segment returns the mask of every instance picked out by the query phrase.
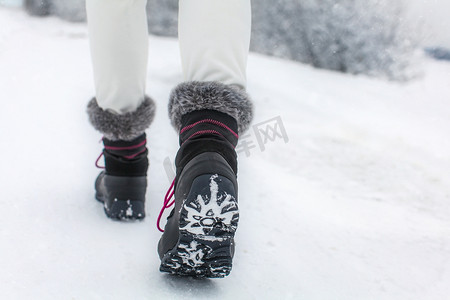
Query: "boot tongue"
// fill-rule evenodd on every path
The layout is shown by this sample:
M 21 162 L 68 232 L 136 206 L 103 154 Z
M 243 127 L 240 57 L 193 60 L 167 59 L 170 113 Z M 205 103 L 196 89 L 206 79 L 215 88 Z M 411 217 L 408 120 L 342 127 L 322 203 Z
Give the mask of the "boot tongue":
M 238 130 L 237 121 L 232 117 L 224 113 L 213 110 L 198 110 L 182 116 L 182 124 L 179 137 L 179 143 L 182 145 L 189 140 L 201 139 L 206 137 L 223 140 L 224 139 L 230 143 L 233 147 L 236 147 L 238 140 Z

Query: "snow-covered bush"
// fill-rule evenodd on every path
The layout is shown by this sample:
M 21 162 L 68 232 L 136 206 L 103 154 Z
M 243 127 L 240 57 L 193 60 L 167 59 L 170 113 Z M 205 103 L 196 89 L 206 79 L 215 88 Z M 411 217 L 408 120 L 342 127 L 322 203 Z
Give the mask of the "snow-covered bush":
M 418 68 L 416 68 L 417 50 L 419 46 L 419 39 L 407 22 L 405 17 L 406 9 L 402 1 L 373 0 L 281 0 L 276 2 L 268 0 L 253 1 L 253 23 L 252 50 L 285 58 L 292 59 L 311 64 L 317 67 L 355 74 L 363 74 L 403 81 L 411 78 L 418 74 Z
M 32 15 L 40 16 L 44 16 L 50 14 L 51 12 L 51 4 L 50 0 L 25 0 L 24 3 L 25 9 Z
M 441 47 L 435 47 L 429 48 L 429 47 L 425 49 L 426 54 L 431 57 L 438 60 L 445 60 L 450 61 L 450 49 L 448 49 Z
M 85 1 L 86 0 L 51 0 L 52 4 L 52 10 L 54 14 L 66 20 L 77 22 L 84 21 L 86 20 Z
M 298 1 L 294 0 L 280 0 L 276 1 L 270 0 L 258 0 L 252 2 L 252 26 L 251 49 L 253 51 L 269 55 L 310 63 L 311 59 L 308 46 L 306 41 L 301 18 L 301 8 Z
M 46 15 L 53 14 L 67 20 L 75 22 L 86 21 L 85 0 L 25 0 L 25 10 L 32 15 L 42 16 Z
M 405 21 L 405 8 L 402 1 L 378 0 L 368 0 L 364 1 L 354 0 L 303 0 L 298 2 L 301 8 L 302 29 L 304 33 L 305 42 L 309 47 L 311 62 L 314 66 L 356 74 L 364 74 L 398 80 L 406 80 L 418 74 L 415 66 L 419 44 L 418 36 L 414 36 L 414 32 Z
M 171 36 L 173 37 L 177 36 L 177 29 L 178 21 L 177 23 L 178 9 L 178 0 L 149 0 L 147 6 L 148 19 L 149 29 L 150 33 L 157 35 L 167 36 Z

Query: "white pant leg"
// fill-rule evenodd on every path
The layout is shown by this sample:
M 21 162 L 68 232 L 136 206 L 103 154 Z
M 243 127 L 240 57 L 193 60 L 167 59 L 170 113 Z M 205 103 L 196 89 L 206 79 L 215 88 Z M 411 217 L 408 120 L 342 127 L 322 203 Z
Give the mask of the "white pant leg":
M 250 0 L 179 0 L 179 38 L 184 79 L 188 81 L 216 81 L 226 84 L 234 84 L 246 88 L 246 67 L 250 41 L 251 25 L 251 7 Z
M 90 44 L 96 91 L 97 103 L 101 108 L 121 114 L 134 111 L 144 101 L 148 50 L 148 32 L 146 10 L 146 0 L 86 0 Z

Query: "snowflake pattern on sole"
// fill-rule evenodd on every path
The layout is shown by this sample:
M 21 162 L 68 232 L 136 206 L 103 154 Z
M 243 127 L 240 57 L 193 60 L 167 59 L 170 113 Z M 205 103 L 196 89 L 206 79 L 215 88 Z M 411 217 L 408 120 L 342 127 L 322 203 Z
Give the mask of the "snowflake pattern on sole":
M 181 207 L 179 225 L 180 232 L 178 241 L 174 248 L 166 253 L 163 257 L 160 270 L 171 274 L 215 278 L 225 277 L 230 273 L 232 265 L 232 247 L 234 235 L 237 228 L 239 216 L 237 201 L 234 189 L 226 189 L 232 185 L 223 183 L 230 183 L 227 178 L 216 175 L 203 175 L 196 179 L 197 186 L 200 181 L 203 187 L 199 192 L 191 191 Z

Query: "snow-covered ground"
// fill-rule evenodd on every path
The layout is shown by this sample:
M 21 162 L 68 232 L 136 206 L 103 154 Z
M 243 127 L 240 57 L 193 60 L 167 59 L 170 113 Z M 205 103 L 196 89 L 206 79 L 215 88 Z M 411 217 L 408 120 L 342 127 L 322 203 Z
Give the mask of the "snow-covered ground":
M 167 118 L 166 103 L 171 88 L 182 79 L 176 39 L 150 37 L 148 92 L 157 102 L 159 110 L 154 123 L 148 131 L 151 164 L 147 197 L 147 220 L 136 223 L 118 223 L 105 218 L 101 204 L 94 200 L 93 183 L 97 173 L 94 162 L 101 149 L 100 136 L 88 123 L 84 107 L 94 92 L 86 28 L 83 24 L 69 24 L 53 18 L 41 19 L 29 17 L 19 10 L 0 7 L 0 97 L 1 205 L 3 212 L 0 223 L 0 299 L 339 299 L 448 299 L 450 286 L 450 63 L 426 60 L 426 77 L 405 85 L 314 69 L 308 66 L 252 54 L 248 66 L 249 88 L 256 106 L 255 125 L 242 140 L 250 147 L 248 156 L 240 151 L 239 168 L 241 220 L 237 236 L 237 252 L 232 273 L 228 278 L 216 280 L 199 280 L 173 277 L 160 273 L 156 247 L 160 234 L 156 229 L 155 221 L 169 182 L 163 163 L 166 158 L 173 159 L 177 149 L 177 136 Z M 280 135 L 266 141 L 264 152 L 258 142 L 255 129 L 262 129 L 273 135 L 274 117 L 280 117 L 286 131 L 287 143 Z

